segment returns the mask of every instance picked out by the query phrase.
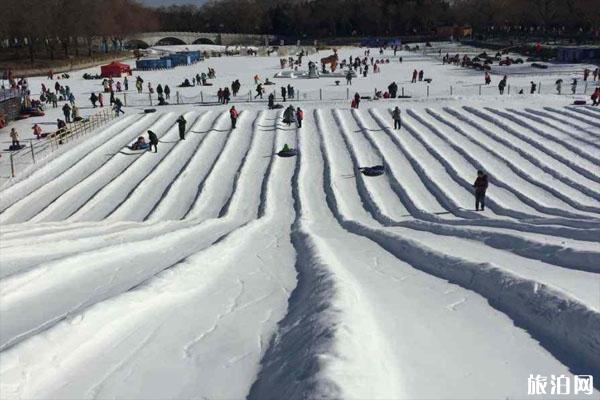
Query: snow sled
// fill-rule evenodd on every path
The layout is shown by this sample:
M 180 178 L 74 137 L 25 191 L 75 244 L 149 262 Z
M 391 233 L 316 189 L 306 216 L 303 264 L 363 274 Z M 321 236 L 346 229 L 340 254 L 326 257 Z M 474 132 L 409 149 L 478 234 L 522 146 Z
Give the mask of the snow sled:
M 22 149 L 25 148 L 25 145 L 19 144 L 21 145 L 15 145 L 11 144 L 7 150 L 10 151 L 17 151 Z
M 281 104 L 274 104 L 272 108 L 270 109 L 282 109 L 285 107 Z
M 292 157 L 297 155 L 297 150 L 295 149 L 290 149 L 288 150 L 282 150 L 277 153 L 278 156 L 283 157 Z
M 587 104 L 586 100 L 575 100 L 573 103 L 573 105 L 585 105 Z
M 36 117 L 43 116 L 46 114 L 42 111 L 38 111 L 40 110 L 36 111 L 33 111 L 29 114 L 33 117 Z
M 140 150 L 145 150 L 149 149 L 149 143 L 145 143 L 136 146 L 132 145 L 128 146 L 129 149 L 133 151 Z
M 548 67 L 547 65 L 538 63 L 533 63 L 532 62 L 531 67 L 541 69 L 547 69 Z
M 375 176 L 379 176 L 383 174 L 385 170 L 384 166 L 382 165 L 375 165 L 377 166 L 369 167 L 365 167 L 359 168 L 360 171 L 363 175 L 371 177 Z
M 15 120 L 21 120 L 26 119 L 30 117 L 30 114 L 21 114 L 17 116 L 16 115 Z
M 153 109 L 144 109 L 144 113 L 152 113 L 156 112 L 156 109 L 152 108 Z

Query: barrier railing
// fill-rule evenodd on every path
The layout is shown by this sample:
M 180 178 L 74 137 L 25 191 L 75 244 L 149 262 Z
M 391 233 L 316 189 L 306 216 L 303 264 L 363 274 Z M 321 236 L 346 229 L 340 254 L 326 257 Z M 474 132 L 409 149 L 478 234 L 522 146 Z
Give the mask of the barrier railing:
M 464 96 L 485 96 L 500 95 L 497 84 L 500 79 L 496 77 L 494 83 L 488 85 L 475 83 L 456 85 L 441 84 L 436 82 L 419 81 L 413 84 L 409 80 L 396 82 L 398 86 L 397 98 L 415 98 Z M 357 92 L 363 97 L 375 98 L 376 91 L 386 92 L 388 87 L 378 87 L 371 90 L 357 90 L 351 85 L 345 85 L 345 81 L 338 86 L 331 85 L 327 88 L 303 90 L 296 89 L 293 97 L 286 96 L 286 101 L 301 102 L 317 102 L 350 101 Z M 204 105 L 215 105 L 220 103 L 216 91 L 199 86 L 172 93 L 169 98 L 164 98 L 166 105 L 183 105 L 187 104 Z M 559 94 L 554 84 L 550 84 L 546 82 L 536 81 L 535 90 L 532 94 L 530 85 L 516 85 L 509 82 L 505 88 L 503 95 L 540 95 Z M 160 106 L 157 93 L 122 93 L 115 94 L 126 107 L 155 107 Z M 267 103 L 270 92 L 274 94 L 276 103 L 283 100 L 279 90 L 266 90 L 261 97 L 253 90 L 240 91 L 236 96 L 231 95 L 229 103 L 233 104 L 246 103 Z M 600 81 L 581 81 L 573 88 L 570 82 L 563 82 L 561 95 L 591 95 L 600 84 Z
M 76 122 L 68 123 L 66 127 L 50 133 L 45 138 L 39 139 L 20 139 L 19 143 L 25 146 L 22 149 L 14 151 L 2 151 L 2 156 L 0 164 L 2 173 L 1 179 L 7 179 L 17 177 L 17 172 L 39 161 L 49 154 L 57 150 L 67 143 L 75 140 L 89 133 L 106 124 L 117 116 L 108 107 L 85 119 Z M 13 142 L 2 142 L 2 147 L 7 146 Z
M 19 97 L 23 94 L 19 90 L 15 88 L 3 89 L 0 88 L 0 102 L 8 100 L 14 98 Z

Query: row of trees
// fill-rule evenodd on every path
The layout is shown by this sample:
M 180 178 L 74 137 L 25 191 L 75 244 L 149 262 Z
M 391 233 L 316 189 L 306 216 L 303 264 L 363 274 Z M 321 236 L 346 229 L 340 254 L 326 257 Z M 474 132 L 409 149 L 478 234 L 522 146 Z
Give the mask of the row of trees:
M 268 33 L 301 38 L 347 36 L 422 34 L 430 33 L 435 27 L 451 25 L 470 25 L 480 31 L 515 29 L 525 32 L 558 32 L 572 33 L 598 30 L 600 26 L 600 8 L 597 0 L 212 0 L 202 6 L 174 6 L 160 8 L 156 11 L 162 30 L 183 30 L 244 33 Z
M 506 33 L 526 36 L 566 36 L 576 34 L 589 35 L 600 30 L 600 8 L 597 0 L 211 0 L 201 6 L 194 5 L 148 8 L 133 0 L 21 0 L 3 2 L 0 29 L 0 37 L 14 49 L 26 48 L 31 61 L 37 56 L 45 56 L 52 59 L 57 55 L 65 57 L 84 51 L 91 55 L 95 44 L 120 38 L 134 32 L 147 31 L 191 31 L 274 34 L 301 39 L 359 36 L 391 36 L 413 34 L 430 34 L 436 27 L 452 25 L 472 25 L 476 32 L 490 34 Z
M 26 48 L 32 63 L 37 56 L 53 59 L 57 56 L 68 57 L 84 51 L 91 55 L 94 45 L 103 39 L 109 42 L 134 32 L 158 29 L 156 11 L 142 6 L 134 0 L 20 0 L 18 1 L 8 1 L 3 4 L 0 28 L 0 37 L 17 54 L 16 50 Z

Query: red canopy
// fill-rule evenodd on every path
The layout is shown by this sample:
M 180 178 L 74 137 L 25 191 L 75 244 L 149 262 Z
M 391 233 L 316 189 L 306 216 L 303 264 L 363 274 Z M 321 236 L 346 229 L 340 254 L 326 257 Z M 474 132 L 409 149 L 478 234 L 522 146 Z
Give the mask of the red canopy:
M 132 75 L 131 68 L 129 65 L 118 62 L 113 62 L 103 66 L 101 66 L 101 77 L 121 77 L 123 74 Z

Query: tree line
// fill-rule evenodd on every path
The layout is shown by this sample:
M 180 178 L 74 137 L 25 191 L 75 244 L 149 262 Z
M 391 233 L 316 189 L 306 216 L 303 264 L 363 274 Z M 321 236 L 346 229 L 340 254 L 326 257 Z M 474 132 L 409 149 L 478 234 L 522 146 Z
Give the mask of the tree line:
M 2 23 L 0 29 L 1 48 L 26 50 L 31 61 L 37 57 L 67 57 L 84 53 L 91 55 L 99 42 L 105 43 L 103 51 L 114 48 L 114 42 L 134 32 L 149 31 L 188 31 L 272 34 L 296 39 L 376 36 L 431 35 L 439 26 L 471 25 L 477 34 L 488 36 L 506 35 L 530 37 L 548 37 L 597 36 L 600 31 L 600 8 L 597 0 L 212 0 L 200 6 L 191 5 L 154 8 L 146 7 L 134 0 L 20 0 L 6 2 L 2 7 Z
M 100 40 L 104 40 L 109 45 L 131 33 L 142 31 L 151 31 L 159 28 L 156 10 L 142 6 L 134 0 L 21 0 L 5 2 L 2 7 L 2 24 L 0 24 L 0 39 L 3 39 L 5 52 L 19 56 L 25 49 L 31 61 L 39 57 L 52 59 L 56 57 L 65 58 L 83 53 L 90 56 Z
M 418 34 L 431 34 L 437 26 L 468 25 L 482 32 L 508 32 L 526 35 L 535 32 L 538 36 L 575 35 L 597 35 L 600 28 L 600 8 L 597 0 L 212 0 L 199 7 L 191 5 L 163 7 L 155 10 L 162 30 L 187 30 L 192 31 L 272 34 L 298 38 L 315 38 L 345 36 L 388 36 Z

